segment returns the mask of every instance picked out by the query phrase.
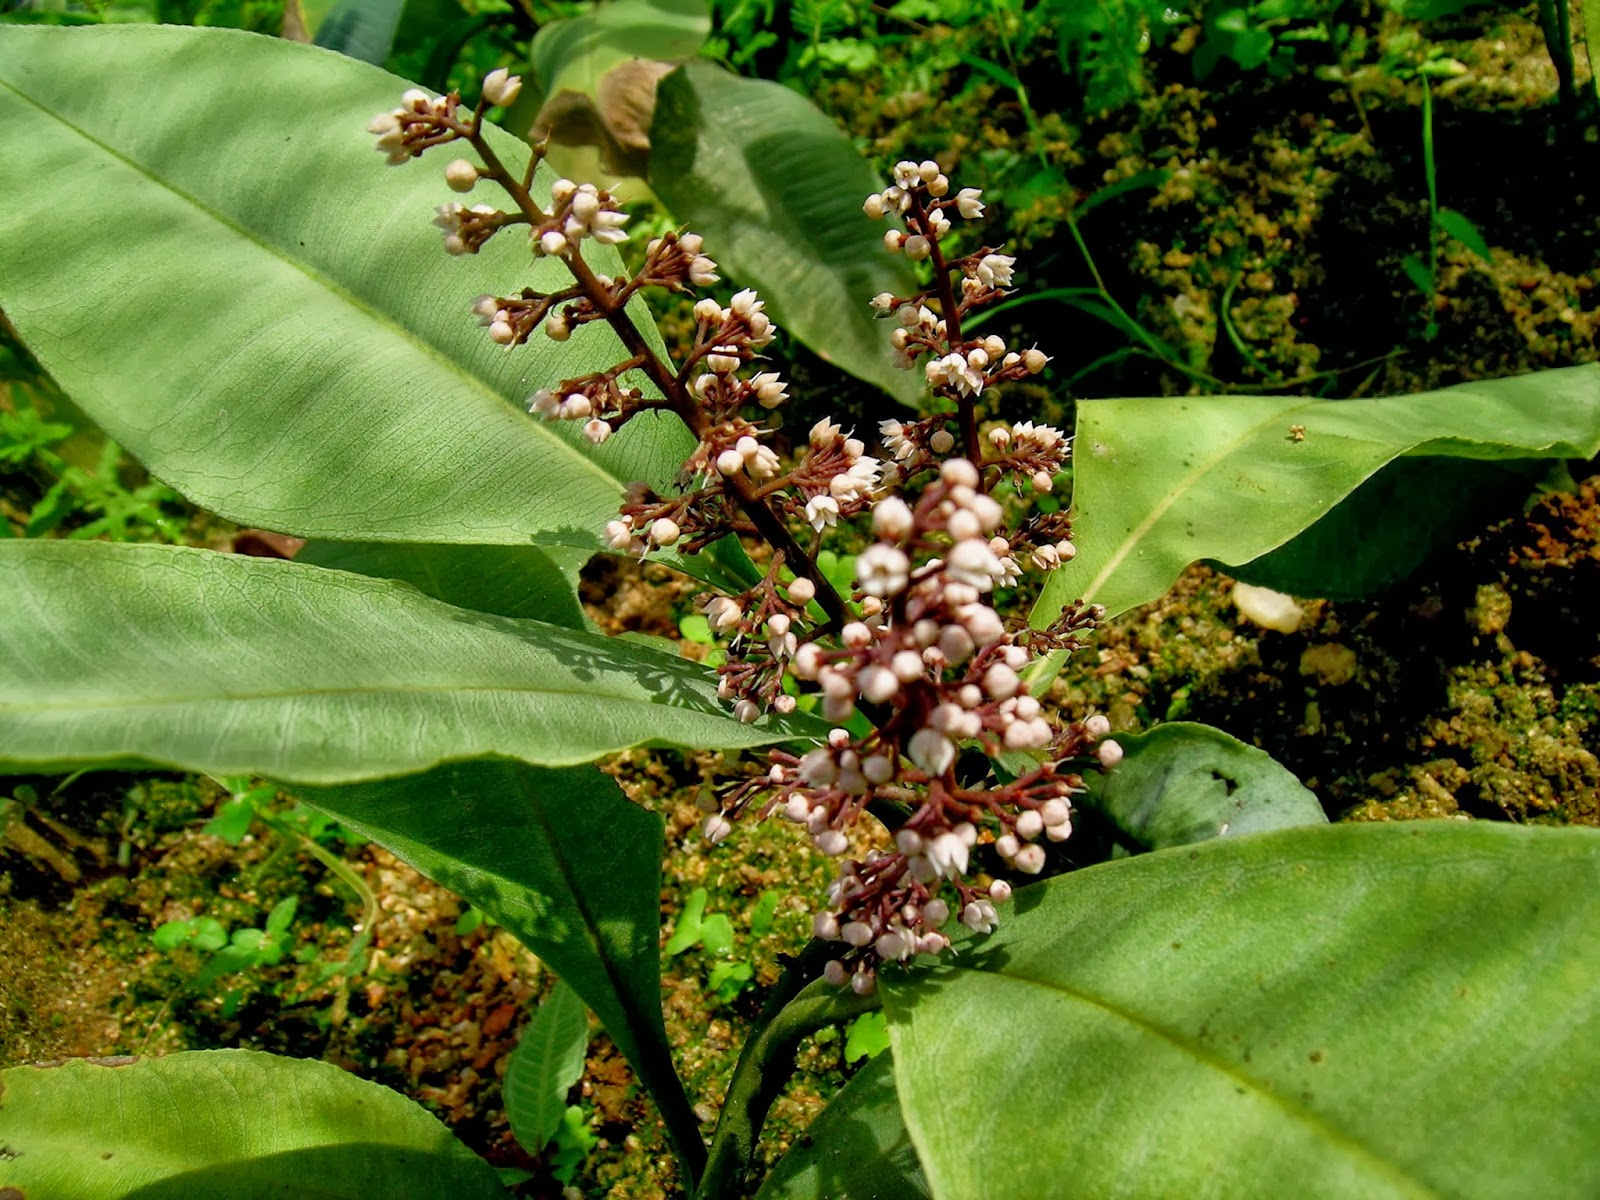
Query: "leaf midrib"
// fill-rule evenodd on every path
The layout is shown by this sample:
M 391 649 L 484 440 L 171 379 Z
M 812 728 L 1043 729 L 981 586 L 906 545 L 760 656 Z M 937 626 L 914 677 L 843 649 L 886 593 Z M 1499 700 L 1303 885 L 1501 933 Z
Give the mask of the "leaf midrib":
M 429 341 L 405 327 L 391 315 L 375 307 L 282 248 L 224 214 L 97 137 L 26 92 L 9 79 L 0 76 L 0 85 L 24 102 L 107 155 L 183 201 L 202 214 L 292 268 L 312 282 L 373 321 L 400 333 L 405 341 L 496 404 L 509 407 L 509 400 Z M 626 483 L 577 450 L 572 444 L 550 432 L 541 422 L 526 422 L 533 435 L 561 449 L 562 453 L 621 493 Z
M 382 685 L 314 688 L 238 693 L 212 693 L 175 697 L 145 697 L 99 701 L 91 700 L 61 703 L 0 703 L 0 714 L 23 714 L 86 710 L 120 710 L 209 703 L 235 704 L 304 698 L 398 695 L 510 694 L 536 696 L 584 696 L 652 708 L 683 708 L 635 696 L 589 688 L 565 688 L 478 684 Z M 724 715 L 707 711 L 705 716 Z
M 1083 600 L 1091 601 L 1134 548 L 1180 499 L 1192 491 L 1197 481 L 1213 471 L 1224 461 L 1236 452 L 1239 446 L 1255 436 L 1265 427 L 1280 422 L 1285 418 L 1323 401 L 1312 399 L 1291 408 L 1276 411 L 1250 427 L 1237 437 L 1224 444 L 1217 453 L 1199 463 L 1181 477 L 1178 485 L 1168 490 L 1162 498 L 1117 547 L 1083 592 Z
M 1094 1009 L 1170 1046 L 1202 1067 L 1219 1074 L 1267 1102 L 1291 1120 L 1305 1126 L 1328 1145 L 1346 1153 L 1348 1157 L 1364 1162 L 1408 1193 L 1422 1200 L 1442 1200 L 1441 1195 L 1407 1173 L 1400 1165 L 1377 1154 L 1353 1136 L 1333 1126 L 1315 1112 L 1304 1107 L 1174 1032 L 1105 998 L 1064 983 L 1023 975 L 1012 969 L 1002 972 L 952 965 L 953 972 L 1047 990 Z

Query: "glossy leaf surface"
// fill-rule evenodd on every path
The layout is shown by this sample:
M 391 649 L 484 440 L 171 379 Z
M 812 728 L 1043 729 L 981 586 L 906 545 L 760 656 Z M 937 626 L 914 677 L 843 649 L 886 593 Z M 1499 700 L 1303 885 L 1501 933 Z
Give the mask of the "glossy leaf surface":
M 774 1167 L 757 1194 L 757 1200 L 920 1200 L 930 1195 L 900 1109 L 894 1081 L 892 1055 L 885 1053 L 872 1059 L 850 1079 Z
M 965 942 L 949 966 L 882 977 L 902 1109 L 935 1197 L 944 1200 L 996 1197 L 1402 1197 L 1585 1196 L 1600 1188 L 1600 941 L 1600 833 L 1444 821 L 1316 827 L 1216 840 L 1091 868 L 1021 890 L 994 936 Z M 1026 1153 L 996 1154 L 994 1129 L 1026 1131 Z
M 907 296 L 916 286 L 908 262 L 883 248 L 884 224 L 867 219 L 860 206 L 867 194 L 886 187 L 833 122 L 798 94 L 779 84 L 736 76 L 707 60 L 686 63 L 660 82 L 651 137 L 650 184 L 675 217 L 706 238 L 707 251 L 739 283 L 759 290 L 774 320 L 825 359 L 907 402 L 922 394 L 921 374 L 896 370 L 889 362 L 891 322 L 875 320 L 867 302 L 881 291 Z
M 1084 801 L 1113 824 L 1119 842 L 1128 849 L 1153 850 L 1295 826 L 1326 824 L 1326 817 L 1315 795 L 1271 756 L 1212 727 L 1190 722 L 1171 722 L 1141 734 L 1113 736 L 1124 749 L 1124 760 L 1108 774 L 1089 776 L 1091 795 Z
M 627 801 L 614 781 L 592 766 L 549 771 L 494 761 L 451 764 L 421 775 L 333 788 L 301 788 L 296 794 L 482 909 L 549 965 L 595 1013 L 670 1118 L 689 1111 L 673 1069 L 661 1012 L 658 938 L 662 819 Z
M 1329 599 L 1367 599 L 1405 581 L 1437 555 L 1500 519 L 1515 513 L 1548 471 L 1548 464 L 1537 461 L 1488 462 L 1457 458 L 1407 457 L 1396 460 L 1371 477 L 1306 530 L 1283 545 L 1250 562 L 1226 568 L 1237 579 L 1293 595 Z
M 115 764 L 156 765 L 219 775 L 262 773 L 287 781 L 332 783 L 407 773 L 445 761 L 493 754 L 551 765 L 575 764 L 630 745 L 747 746 L 780 739 L 780 728 L 742 725 L 725 712 L 703 667 L 629 642 L 571 629 L 449 607 L 402 584 L 299 564 L 166 546 L 46 541 L 0 542 L 0 610 L 7 614 L 6 638 L 0 640 L 0 765 L 17 770 L 64 770 Z
M 1112 616 L 1161 596 L 1189 563 L 1209 558 L 1228 566 L 1249 563 L 1307 530 L 1365 481 L 1401 456 L 1425 455 L 1490 460 L 1593 456 L 1600 448 L 1600 367 L 1592 364 L 1464 385 L 1411 396 L 1339 401 L 1244 396 L 1082 401 L 1074 453 L 1074 538 L 1079 555 L 1051 576 L 1032 615 L 1043 626 L 1076 596 L 1104 605 Z
M 0 1196 L 81 1200 L 273 1200 L 289 1195 L 327 1200 L 364 1200 L 377 1195 L 402 1200 L 491 1200 L 505 1195 L 494 1170 L 455 1138 L 440 1121 L 407 1097 L 326 1063 L 241 1050 L 189 1051 L 153 1058 L 79 1059 L 49 1066 L 22 1066 L 0 1071 L 0 1144 Z
M 525 240 L 509 230 L 475 256 L 450 259 L 428 221 L 435 206 L 455 198 L 440 177 L 448 151 L 396 169 L 384 166 L 364 128 L 375 112 L 395 107 L 406 83 L 378 69 L 313 47 L 218 29 L 113 26 L 79 29 L 0 27 L 0 116 L 10 145 L 28 148 L 29 170 L 14 173 L 0 218 L 0 304 L 29 346 L 84 411 L 155 474 L 197 503 L 237 522 L 308 536 L 363 540 L 526 544 L 560 535 L 594 548 L 628 480 L 668 481 L 691 444 L 677 418 L 644 417 L 598 448 L 572 428 L 533 421 L 519 403 L 535 387 L 608 366 L 626 355 L 609 330 L 591 325 L 562 345 L 542 337 L 510 354 L 491 344 L 468 312 L 477 294 L 564 285 L 565 269 L 552 261 L 531 266 Z M 494 141 L 512 170 L 525 161 L 525 146 L 507 135 Z M 595 249 L 591 265 L 614 275 L 619 259 Z M 38 213 L 51 213 L 52 236 L 39 237 Z M 239 102 L 239 80 L 250 80 L 248 104 Z

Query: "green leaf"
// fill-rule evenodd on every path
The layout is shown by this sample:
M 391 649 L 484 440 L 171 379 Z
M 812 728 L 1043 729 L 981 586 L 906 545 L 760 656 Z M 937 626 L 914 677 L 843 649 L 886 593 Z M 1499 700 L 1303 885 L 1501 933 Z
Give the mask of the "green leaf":
M 1435 277 L 1432 269 L 1417 255 L 1413 254 L 1402 259 L 1401 268 L 1414 288 L 1425 295 L 1431 296 L 1435 289 Z
M 253 802 L 247 797 L 237 797 L 220 805 L 213 816 L 200 830 L 204 834 L 219 838 L 231 846 L 238 846 L 254 821 L 256 812 Z
M 884 1054 L 870 1060 L 839 1092 L 775 1166 L 757 1193 L 757 1200 L 922 1200 L 931 1196 L 896 1097 L 892 1055 Z
M 862 1014 L 849 1024 L 846 1030 L 845 1057 L 849 1063 L 865 1058 L 874 1058 L 889 1047 L 886 1021 L 881 1011 Z
M 593 629 L 577 597 L 577 579 L 582 568 L 593 555 L 593 550 L 563 546 L 480 546 L 462 545 L 355 543 L 311 541 L 294 556 L 297 562 L 407 583 L 430 596 L 457 607 L 514 618 L 532 619 L 572 629 Z
M 743 726 L 724 711 L 704 670 L 694 663 L 591 633 L 453 608 L 400 584 L 300 564 L 177 547 L 46 541 L 0 543 L 0 610 L 7 614 L 7 636 L 0 640 L 0 769 L 50 771 L 138 763 L 212 774 L 256 773 L 292 781 L 332 783 L 418 771 L 442 761 L 497 754 L 555 766 L 583 762 L 630 745 L 749 746 L 780 739 L 808 725 Z
M 1583 38 L 1585 51 L 1590 66 L 1591 88 L 1600 99 L 1600 0 L 1581 0 Z
M 1074 211 L 1073 215 L 1080 220 L 1101 205 L 1131 192 L 1147 188 L 1160 189 L 1172 176 L 1172 171 L 1163 167 L 1137 172 L 1100 188 L 1081 202 Z
M 1238 579 L 1290 594 L 1338 600 L 1369 598 L 1408 579 L 1437 554 L 1482 531 L 1485 526 L 1516 511 L 1548 471 L 1547 462 L 1515 460 L 1495 463 L 1438 457 L 1399 458 L 1358 486 L 1352 493 L 1291 541 L 1248 563 L 1227 568 Z
M 452 764 L 419 776 L 335 788 L 300 789 L 302 798 L 483 910 L 551 967 L 597 1016 L 655 1098 L 671 1130 L 690 1130 L 698 1141 L 698 1126 L 674 1072 L 661 1011 L 658 936 L 663 819 L 626 801 L 615 782 L 593 767 L 545 771 L 502 761 Z
M 704 0 L 602 0 L 574 17 L 543 23 L 531 44 L 531 66 L 543 90 L 550 94 L 567 87 L 593 96 L 601 76 L 619 63 L 632 58 L 671 61 L 695 57 L 712 27 Z
M 1435 217 L 1436 223 L 1445 233 L 1463 244 L 1473 253 L 1486 262 L 1492 262 L 1492 254 L 1488 244 L 1481 233 L 1471 221 L 1459 212 L 1448 208 L 1439 208 Z
M 674 932 L 663 948 L 663 952 L 670 957 L 681 953 L 697 944 L 701 938 L 703 914 L 709 897 L 706 888 L 696 888 L 691 894 L 675 925 Z
M 191 940 L 195 949 L 208 952 L 219 950 L 227 944 L 228 938 L 226 927 L 216 919 L 208 917 L 195 918 L 189 923 L 192 929 Z
M 298 897 L 291 895 L 275 904 L 269 913 L 265 923 L 265 931 L 272 935 L 282 934 L 288 930 L 292 923 L 297 909 Z
M 891 322 L 874 320 L 868 301 L 881 291 L 907 296 L 917 287 L 909 263 L 882 246 L 883 226 L 863 215 L 861 201 L 884 186 L 835 124 L 801 96 L 777 83 L 741 78 L 706 60 L 687 63 L 660 82 L 651 134 L 650 185 L 674 216 L 705 237 L 707 251 L 733 278 L 760 291 L 775 322 L 825 359 L 909 403 L 922 395 L 921 376 L 895 369 L 889 361 Z
M 1590 364 L 1393 398 L 1332 401 L 1260 396 L 1080 401 L 1074 460 L 1074 539 L 1079 555 L 1050 576 L 1030 619 L 1044 626 L 1074 597 L 1103 604 L 1112 616 L 1162 596 L 1189 563 L 1208 558 L 1231 567 L 1247 563 L 1299 536 L 1363 483 L 1399 457 L 1424 455 L 1486 460 L 1593 456 L 1600 448 L 1600 366 Z
M 935 1196 L 943 1200 L 1001 1196 L 1294 1196 L 1298 1197 L 1583 1196 L 1600 1190 L 1600 1038 L 1600 833 L 1444 821 L 1306 828 L 1211 841 L 1087 869 L 1020 890 L 1000 929 L 936 970 L 882 974 L 901 1108 Z M 995 1154 L 994 1129 L 1027 1130 L 1027 1153 Z
M 316 30 L 315 44 L 370 64 L 381 67 L 387 59 L 393 46 L 406 0 L 338 0 Z
M 298 1060 L 247 1050 L 188 1051 L 155 1058 L 76 1059 L 52 1066 L 23 1066 L 0 1071 L 0 1130 L 8 1152 L 0 1156 L 0 1195 L 63 1200 L 276 1200 L 289 1195 L 327 1200 L 365 1200 L 376 1195 L 401 1200 L 494 1200 L 505 1195 L 494 1172 L 423 1108 L 399 1094 L 320 1061 Z
M 1125 758 L 1112 772 L 1089 776 L 1090 796 L 1084 801 L 1112 823 L 1119 843 L 1134 850 L 1158 850 L 1212 839 L 1327 822 L 1317 797 L 1268 754 L 1209 726 L 1187 722 L 1170 722 L 1142 734 L 1118 734 L 1112 739 L 1122 746 Z
M 638 419 L 602 447 L 591 447 L 571 424 L 534 421 L 520 407 L 531 388 L 608 366 L 626 355 L 610 330 L 589 325 L 563 345 L 542 337 L 511 354 L 492 345 L 467 311 L 476 294 L 564 284 L 564 267 L 529 263 L 526 243 L 511 230 L 474 256 L 448 257 L 427 222 L 433 207 L 452 198 L 433 159 L 389 169 L 373 151 L 366 121 L 397 103 L 405 82 L 367 65 L 304 45 L 217 29 L 111 26 L 82 29 L 0 27 L 0 118 L 14 144 L 29 146 L 29 169 L 13 178 L 0 219 L 0 303 L 24 340 L 77 403 L 154 474 L 199 504 L 237 522 L 309 536 L 361 540 L 516 544 L 578 538 L 593 549 L 628 480 L 668 484 L 692 443 L 675 416 Z M 526 146 L 506 135 L 494 143 L 512 171 L 526 161 Z M 621 260 L 600 248 L 585 251 L 594 269 L 614 275 Z M 50 211 L 54 234 L 39 238 L 36 213 Z M 654 345 L 661 343 L 641 304 L 636 318 Z M 238 103 L 238 80 L 250 79 L 250 103 Z
M 580 997 L 569 985 L 559 980 L 522 1035 L 508 1065 L 504 1083 L 504 1103 L 507 1118 L 519 1143 L 530 1154 L 539 1154 L 555 1135 L 567 1108 L 567 1093 L 583 1074 L 588 1037 L 587 1013 Z
M 167 921 L 157 928 L 152 935 L 152 943 L 159 951 L 170 952 L 187 944 L 193 935 L 192 922 L 184 920 Z
M 762 892 L 750 917 L 750 930 L 753 937 L 758 939 L 766 937 L 772 930 L 775 920 L 776 911 L 782 897 L 778 891 L 769 889 Z
M 734 935 L 731 922 L 726 914 L 716 913 L 705 918 L 701 923 L 699 932 L 701 948 L 705 954 L 713 956 L 725 955 L 731 953 L 734 941 Z

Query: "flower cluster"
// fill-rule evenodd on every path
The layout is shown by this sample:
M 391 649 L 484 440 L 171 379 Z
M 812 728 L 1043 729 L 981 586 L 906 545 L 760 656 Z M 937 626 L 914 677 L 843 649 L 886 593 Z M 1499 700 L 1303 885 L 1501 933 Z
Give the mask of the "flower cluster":
M 491 177 L 512 199 L 510 210 L 448 203 L 437 213 L 450 253 L 473 253 L 504 227 L 528 224 L 533 255 L 562 260 L 573 278 L 569 288 L 477 298 L 472 309 L 497 345 L 520 346 L 539 328 L 559 342 L 587 321 L 610 322 L 633 353 L 609 369 L 539 387 L 529 399 L 530 412 L 550 420 L 580 421 L 586 438 L 600 444 L 640 411 L 672 409 L 698 438 L 670 495 L 632 484 L 604 539 L 617 552 L 695 551 L 728 534 L 761 538 L 773 549 L 763 580 L 738 595 L 707 595 L 701 605 L 711 628 L 729 639 L 717 690 L 742 722 L 810 707 L 836 726 L 823 744 L 805 752 L 775 751 L 764 774 L 734 784 L 712 802 L 703 833 L 717 843 L 750 808 L 801 824 L 818 850 L 842 862 L 814 932 L 839 946 L 824 974 L 866 993 L 882 964 L 947 949 L 950 918 L 979 933 L 993 929 L 1011 885 L 974 874 L 982 863 L 1027 877 L 1046 868 L 1046 845 L 1067 838 L 1084 769 L 1112 766 L 1120 755 L 1104 717 L 1062 721 L 1024 687 L 1027 668 L 1039 652 L 1076 649 L 1100 611 L 1074 604 L 1046 631 L 1001 616 L 993 595 L 1018 583 L 1026 569 L 1051 571 L 1075 553 L 1064 512 L 1026 512 L 1027 497 L 1051 491 L 1070 449 L 1061 431 L 1028 421 L 980 424 L 977 406 L 997 385 L 1039 374 L 1049 360 L 1039 349 L 1011 350 L 1000 336 L 964 337 L 963 318 L 1006 295 L 1016 260 L 990 246 L 947 258 L 944 245 L 957 219 L 977 220 L 985 209 L 978 189 L 956 190 L 934 162 L 897 164 L 892 186 L 866 199 L 867 215 L 904 222 L 885 235 L 886 246 L 930 267 L 928 284 L 909 296 L 877 295 L 871 308 L 896 322 L 890 341 L 897 365 L 922 369 L 933 396 L 955 412 L 881 424 L 880 449 L 824 418 L 786 461 L 770 439 L 788 388 L 761 358 L 776 329 L 755 291 L 696 301 L 694 342 L 679 364 L 661 358 L 639 340 L 623 309 L 646 286 L 690 294 L 719 280 L 700 236 L 676 231 L 652 241 L 633 277 L 601 275 L 583 259 L 583 242 L 620 242 L 627 218 L 607 191 L 557 179 L 545 207 L 530 192 L 539 149 L 520 180 L 507 171 L 481 134 L 485 106 L 513 99 L 520 82 L 498 71 L 485 80 L 484 99 L 468 118 L 455 97 L 412 92 L 370 126 L 391 163 L 454 139 L 468 140 L 483 162 L 452 161 L 444 181 L 460 193 Z M 829 528 L 864 517 L 873 538 L 856 560 L 854 590 L 847 602 L 818 569 L 814 553 Z M 848 828 L 869 810 L 894 828 L 894 850 L 850 860 Z

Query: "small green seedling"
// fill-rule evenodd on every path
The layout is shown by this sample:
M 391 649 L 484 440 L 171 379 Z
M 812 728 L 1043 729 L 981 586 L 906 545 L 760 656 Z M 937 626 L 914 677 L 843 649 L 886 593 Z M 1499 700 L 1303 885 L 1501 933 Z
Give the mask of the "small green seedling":
M 191 983 L 195 989 L 202 992 L 221 979 L 237 974 L 282 963 L 290 947 L 289 931 L 297 908 L 298 898 L 291 895 L 273 906 L 262 928 L 240 928 L 229 934 L 225 925 L 213 918 L 202 917 L 166 922 L 153 932 L 152 941 L 157 949 L 170 954 L 186 949 L 210 955 Z M 224 999 L 223 1016 L 231 1016 L 243 995 L 234 989 Z
M 852 1063 L 873 1058 L 890 1047 L 886 1019 L 881 1011 L 865 1013 L 853 1020 L 847 1027 L 844 1051 L 846 1061 Z

